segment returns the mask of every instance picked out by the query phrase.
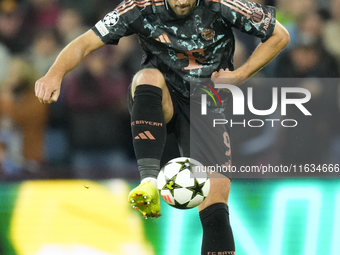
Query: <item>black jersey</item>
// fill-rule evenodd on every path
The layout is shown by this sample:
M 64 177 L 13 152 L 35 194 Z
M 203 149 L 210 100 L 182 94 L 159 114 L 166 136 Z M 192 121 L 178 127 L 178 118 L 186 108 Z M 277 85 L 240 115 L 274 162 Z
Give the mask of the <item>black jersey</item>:
M 209 78 L 214 71 L 227 68 L 233 71 L 234 37 L 232 31 L 233 27 L 260 38 L 264 41 L 270 37 L 274 29 L 275 23 L 275 7 L 261 5 L 243 0 L 198 0 L 192 12 L 183 18 L 178 18 L 165 0 L 126 0 L 120 4 L 113 11 L 108 14 L 92 28 L 99 38 L 106 44 L 117 44 L 121 37 L 133 34 L 137 34 L 145 54 L 142 61 L 142 67 L 156 68 L 162 72 L 168 84 L 175 93 L 189 98 L 190 90 L 190 78 Z

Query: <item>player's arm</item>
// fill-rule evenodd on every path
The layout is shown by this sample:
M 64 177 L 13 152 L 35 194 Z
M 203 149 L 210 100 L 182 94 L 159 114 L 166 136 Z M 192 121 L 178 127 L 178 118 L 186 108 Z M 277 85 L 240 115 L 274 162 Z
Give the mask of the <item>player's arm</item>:
M 236 78 L 240 80 L 239 84 L 246 79 L 250 78 L 252 76 L 266 65 L 273 59 L 286 47 L 290 40 L 289 32 L 277 21 L 272 35 L 265 42 L 261 43 L 255 50 L 249 59 L 239 68 L 234 71 L 225 70 L 221 70 L 212 74 L 212 78 Z
M 84 57 L 93 51 L 100 48 L 105 45 L 91 29 L 71 42 L 61 51 L 56 60 L 49 70 L 46 75 L 41 78 L 36 82 L 35 87 L 35 93 L 39 100 L 43 103 L 51 103 L 57 101 L 60 93 L 61 82 L 65 74 L 73 69 L 80 64 Z
M 236 70 L 235 71 L 235 75 L 244 78 L 249 78 L 261 69 L 266 65 L 280 53 L 288 44 L 290 40 L 289 34 L 285 27 L 281 25 L 277 20 L 272 36 L 265 42 L 260 44 L 256 49 L 251 56 L 245 63 L 245 64 Z

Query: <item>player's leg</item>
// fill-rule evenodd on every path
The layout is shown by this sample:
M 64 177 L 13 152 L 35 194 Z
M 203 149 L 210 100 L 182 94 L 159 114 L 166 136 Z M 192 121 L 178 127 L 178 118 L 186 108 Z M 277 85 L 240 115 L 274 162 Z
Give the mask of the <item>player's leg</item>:
M 235 251 L 235 247 L 233 235 L 229 220 L 228 200 L 231 182 L 230 179 L 230 172 L 227 171 L 230 164 L 231 166 L 231 152 L 229 134 L 229 130 L 227 126 L 219 125 L 212 127 L 213 119 L 224 119 L 223 114 L 209 111 L 206 116 L 202 116 L 199 109 L 192 108 L 191 111 L 192 128 L 191 126 L 191 155 L 206 166 L 215 167 L 215 172 L 210 173 L 210 190 L 208 196 L 198 208 L 203 229 L 203 234 L 201 255 L 216 254 L 228 254 L 232 255 Z M 198 149 L 203 147 L 204 150 Z
M 133 99 L 133 103 L 131 115 L 131 126 L 133 138 L 133 143 L 141 178 L 141 184 L 130 192 L 128 199 L 132 206 L 137 210 L 139 209 L 146 218 L 149 216 L 158 218 L 160 209 L 160 204 L 158 191 L 156 185 L 156 181 L 160 166 L 160 162 L 166 141 L 166 123 L 170 121 L 173 115 L 173 107 L 171 97 L 163 76 L 161 72 L 156 69 L 143 69 L 134 76 L 131 88 L 131 94 Z
M 224 165 L 231 164 L 231 157 L 230 142 L 227 127 L 220 125 L 213 129 L 211 124 L 214 119 L 225 119 L 222 113 L 209 112 L 205 117 L 201 115 L 200 105 L 194 103 L 192 104 L 186 100 L 179 100 L 177 97 L 178 117 L 176 121 L 175 133 L 179 142 L 180 150 L 182 156 L 191 157 L 199 161 L 206 166 L 212 166 L 217 164 Z M 235 250 L 233 235 L 229 221 L 228 202 L 230 187 L 230 173 L 226 172 L 222 174 L 216 172 L 210 176 L 211 185 L 208 197 L 199 207 L 200 217 L 203 229 L 202 249 L 201 255 L 217 254 L 226 254 L 233 255 Z
M 228 254 L 232 255 L 235 254 L 235 247 L 233 235 L 229 220 L 228 201 L 230 186 L 230 179 L 220 174 L 217 174 L 210 179 L 211 183 L 211 187 L 208 196 L 198 208 L 203 229 L 203 234 L 201 254 L 203 255 L 214 254 Z
M 230 193 L 231 182 L 229 178 L 219 173 L 213 173 L 210 179 L 211 185 L 211 187 L 209 193 L 209 194 L 205 200 L 199 205 L 198 210 L 201 211 L 213 204 L 218 203 L 223 203 L 228 204 L 229 193 Z
M 133 78 L 131 89 L 131 94 L 133 99 L 135 98 L 135 94 L 136 88 L 140 85 L 149 85 L 160 88 L 162 91 L 162 109 L 165 121 L 165 123 L 168 123 L 171 119 L 173 115 L 174 110 L 170 94 L 163 75 L 159 70 L 155 69 L 143 69 L 138 72 L 137 72 Z

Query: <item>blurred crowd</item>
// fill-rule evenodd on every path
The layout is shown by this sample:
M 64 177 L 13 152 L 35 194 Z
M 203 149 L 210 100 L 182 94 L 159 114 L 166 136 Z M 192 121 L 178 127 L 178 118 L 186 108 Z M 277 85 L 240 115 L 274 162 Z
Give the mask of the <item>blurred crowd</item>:
M 34 97 L 34 82 L 46 73 L 60 51 L 65 45 L 91 27 L 119 4 L 120 0 L 0 0 L 0 179 L 7 180 L 22 178 L 108 178 L 116 177 L 131 178 L 138 176 L 131 140 L 129 116 L 126 105 L 126 93 L 134 73 L 138 70 L 142 53 L 135 36 L 123 38 L 117 46 L 107 46 L 89 55 L 81 65 L 67 75 L 63 81 L 62 92 L 58 102 L 50 105 L 43 105 Z M 236 130 L 232 136 L 235 140 L 233 147 L 236 162 L 244 165 L 259 164 L 265 162 L 319 163 L 340 162 L 340 130 L 339 111 L 340 93 L 338 80 L 340 69 L 340 0 L 262 0 L 257 2 L 277 6 L 277 19 L 290 31 L 291 43 L 275 60 L 262 70 L 257 76 L 263 78 L 300 78 L 302 85 L 298 82 L 294 85 L 308 88 L 313 95 L 309 106 L 313 111 L 313 121 L 306 120 L 293 129 L 276 128 L 256 130 Z M 235 31 L 236 37 L 235 67 L 240 66 L 251 54 L 259 42 L 256 38 Z M 329 79 L 330 83 L 320 82 L 306 82 L 306 78 L 320 78 Z M 261 97 L 261 102 L 272 99 L 270 95 Z M 169 158 L 176 155 L 177 151 L 168 151 Z M 291 111 L 286 118 L 293 118 L 295 113 Z M 259 86 L 259 91 L 264 88 Z

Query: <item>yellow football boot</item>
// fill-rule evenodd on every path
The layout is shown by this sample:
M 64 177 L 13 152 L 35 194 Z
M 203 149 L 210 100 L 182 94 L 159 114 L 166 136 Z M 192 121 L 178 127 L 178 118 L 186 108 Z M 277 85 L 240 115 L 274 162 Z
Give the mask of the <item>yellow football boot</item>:
M 146 220 L 149 217 L 153 217 L 157 218 L 157 217 L 161 216 L 160 211 L 161 208 L 160 203 L 160 196 L 157 187 L 150 182 L 144 182 L 135 188 L 129 193 L 128 200 L 131 205 L 135 210 L 139 210 L 143 215 Z

